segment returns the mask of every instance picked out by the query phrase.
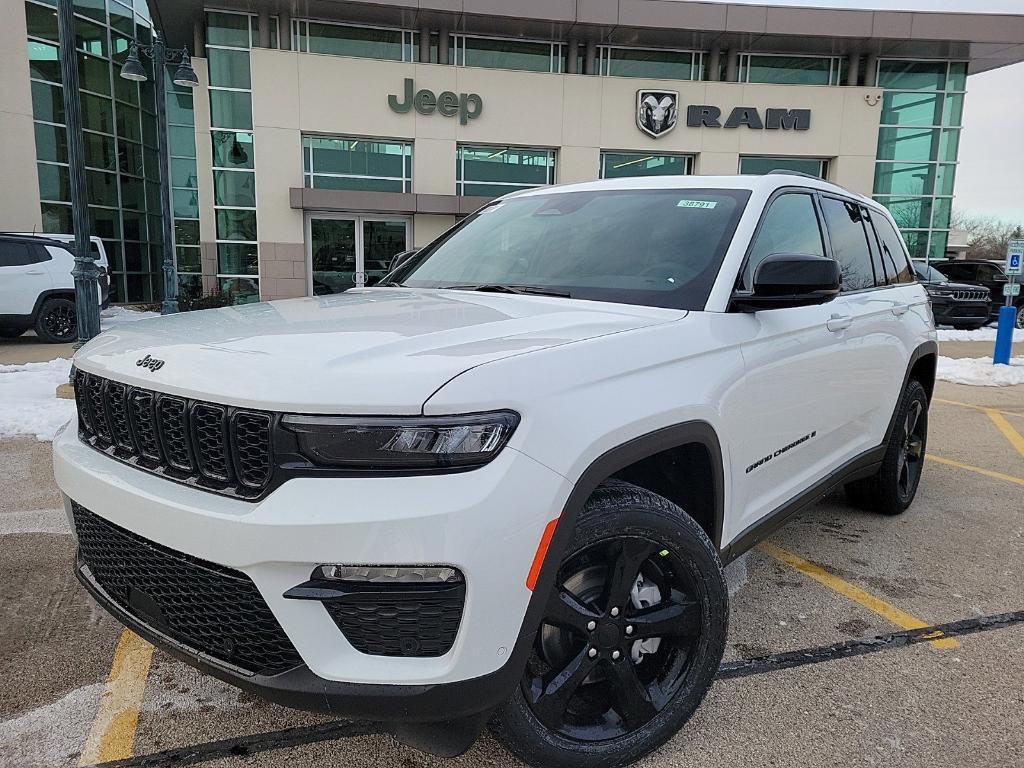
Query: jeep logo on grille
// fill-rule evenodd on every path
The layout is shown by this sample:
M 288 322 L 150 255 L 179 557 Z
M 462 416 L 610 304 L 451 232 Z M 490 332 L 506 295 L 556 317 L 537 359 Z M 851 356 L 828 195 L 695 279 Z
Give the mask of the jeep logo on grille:
M 165 361 L 154 358 L 147 354 L 144 358 L 140 359 L 136 362 L 136 366 L 144 367 L 154 372 L 158 370 L 164 366 Z

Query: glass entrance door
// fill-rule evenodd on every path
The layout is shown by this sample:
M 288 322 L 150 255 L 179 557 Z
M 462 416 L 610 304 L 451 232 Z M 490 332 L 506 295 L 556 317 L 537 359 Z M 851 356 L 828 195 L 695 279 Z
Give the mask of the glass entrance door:
M 307 242 L 310 256 L 312 295 L 322 295 L 341 292 L 350 288 L 373 284 L 387 273 L 392 257 L 407 249 L 409 220 L 403 218 L 358 216 L 339 214 L 315 214 L 308 218 Z

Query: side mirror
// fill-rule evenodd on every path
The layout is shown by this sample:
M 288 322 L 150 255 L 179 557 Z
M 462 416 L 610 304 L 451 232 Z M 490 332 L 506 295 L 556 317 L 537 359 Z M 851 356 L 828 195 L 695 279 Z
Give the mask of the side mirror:
M 395 255 L 391 260 L 388 271 L 391 272 L 399 267 L 417 253 L 417 250 L 406 250 Z
M 839 293 L 841 285 L 841 272 L 839 264 L 833 259 L 819 256 L 798 254 L 771 254 L 763 259 L 755 270 L 753 278 L 753 289 L 751 293 L 734 295 L 733 304 L 742 311 L 751 312 L 762 310 L 814 305 L 828 302 Z

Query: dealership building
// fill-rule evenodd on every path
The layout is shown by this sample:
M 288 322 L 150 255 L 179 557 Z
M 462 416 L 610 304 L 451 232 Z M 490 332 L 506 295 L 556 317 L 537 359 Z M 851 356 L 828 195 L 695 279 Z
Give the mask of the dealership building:
M 904 10 L 871 10 L 871 1 L 824 8 L 680 0 L 380 0 L 371 3 L 323 0 L 134 0 L 75 0 L 89 220 L 110 255 L 115 301 L 155 301 L 161 294 L 161 175 L 154 81 L 134 82 L 117 76 L 134 39 L 146 45 L 156 28 L 171 46 L 189 46 L 200 85 L 192 89 L 168 83 L 167 108 L 174 246 L 182 292 L 230 294 L 237 302 L 335 292 L 380 278 L 395 253 L 425 244 L 487 201 L 510 191 L 542 185 L 635 175 L 760 173 L 785 168 L 825 178 L 881 201 L 892 211 L 914 256 L 937 258 L 946 252 L 968 75 L 1024 60 L 1024 14 L 986 12 L 965 0 L 962 12 L 935 12 L 927 0 L 888 3 Z M 42 0 L 2 0 L 7 12 L 0 33 L 0 229 L 71 232 L 70 186 L 55 3 Z

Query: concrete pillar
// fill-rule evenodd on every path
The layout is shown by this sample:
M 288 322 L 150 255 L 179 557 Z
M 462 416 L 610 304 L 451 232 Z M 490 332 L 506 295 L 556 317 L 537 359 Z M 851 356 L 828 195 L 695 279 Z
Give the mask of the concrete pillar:
M 450 50 L 451 36 L 449 30 L 443 29 L 439 31 L 438 58 L 438 63 L 443 64 L 456 63 L 450 59 Z
M 570 38 L 568 41 L 566 72 L 572 74 L 578 74 L 578 53 L 579 43 L 578 39 Z
M 279 15 L 279 46 L 281 50 L 292 50 L 292 18 L 290 10 L 282 9 Z
M 258 43 L 259 47 L 266 49 L 271 47 L 270 41 L 271 39 L 270 33 L 271 21 L 269 12 L 265 9 L 258 12 L 258 30 L 259 38 Z
M 721 77 L 720 65 L 721 57 L 721 52 L 719 48 L 715 47 L 709 51 L 707 62 L 707 67 L 706 80 L 714 82 L 720 81 Z
M 430 63 L 430 29 L 427 27 L 422 27 L 419 32 L 419 61 L 422 63 Z
M 596 43 L 591 40 L 586 42 L 585 57 L 585 63 L 584 74 L 593 75 L 601 74 L 598 72 Z
M 877 84 L 878 57 L 872 54 L 867 57 L 865 77 L 863 85 L 869 87 L 875 87 Z
M 852 53 L 848 58 L 848 68 L 847 77 L 845 85 L 850 86 L 857 86 L 859 83 L 859 71 L 861 58 L 859 53 Z
M 737 49 L 729 49 L 727 52 L 726 79 L 729 82 L 736 82 L 738 78 L 738 63 L 739 55 Z
M 192 54 L 197 56 L 206 57 L 205 46 L 205 19 L 204 15 L 199 15 L 195 20 L 193 24 L 193 49 Z

